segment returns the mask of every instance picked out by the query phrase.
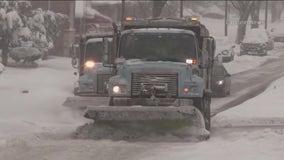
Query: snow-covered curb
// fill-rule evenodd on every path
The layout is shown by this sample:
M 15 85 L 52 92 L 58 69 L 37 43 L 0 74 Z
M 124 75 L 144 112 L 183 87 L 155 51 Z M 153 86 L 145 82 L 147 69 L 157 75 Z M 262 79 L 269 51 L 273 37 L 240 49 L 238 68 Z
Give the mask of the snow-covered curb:
M 248 125 L 252 123 L 258 123 L 258 125 L 284 125 L 284 110 L 283 106 L 284 102 L 283 98 L 284 90 L 284 77 L 278 80 L 277 80 L 270 85 L 263 93 L 256 97 L 251 99 L 240 105 L 220 113 L 214 117 L 214 123 L 222 126 L 243 125 Z

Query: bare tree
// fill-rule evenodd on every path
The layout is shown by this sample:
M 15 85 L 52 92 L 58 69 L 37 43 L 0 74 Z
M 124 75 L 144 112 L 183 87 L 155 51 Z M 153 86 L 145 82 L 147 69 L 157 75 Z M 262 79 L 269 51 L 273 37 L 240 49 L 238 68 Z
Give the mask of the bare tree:
M 235 9 L 237 9 L 239 13 L 239 19 L 237 33 L 236 41 L 234 41 L 238 44 L 243 40 L 246 32 L 246 26 L 251 10 L 254 5 L 254 1 L 231 1 L 231 2 Z
M 251 27 L 252 28 L 258 28 L 259 26 L 259 16 L 261 4 L 262 1 L 254 1 L 254 3 L 252 5 L 251 11 L 250 13 L 252 22 Z
M 282 1 L 273 1 L 269 2 L 271 3 L 271 20 L 272 24 L 274 22 L 280 21 L 282 12 L 284 8 L 284 2 Z
M 152 17 L 155 18 L 159 17 L 161 15 L 162 11 L 162 10 L 167 2 L 167 0 L 155 0 L 157 1 L 153 1 L 153 6 Z

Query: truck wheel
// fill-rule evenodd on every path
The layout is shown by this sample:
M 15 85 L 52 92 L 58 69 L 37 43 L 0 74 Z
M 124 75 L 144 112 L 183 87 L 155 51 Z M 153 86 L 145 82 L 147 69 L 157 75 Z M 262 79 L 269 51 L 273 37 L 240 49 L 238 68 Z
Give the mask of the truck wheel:
M 211 99 L 209 97 L 203 96 L 205 97 L 197 98 L 193 99 L 193 105 L 200 110 L 200 111 L 203 115 L 205 124 L 205 128 L 209 131 L 210 131 L 211 125 L 211 117 L 210 112 L 211 112 L 210 107 Z

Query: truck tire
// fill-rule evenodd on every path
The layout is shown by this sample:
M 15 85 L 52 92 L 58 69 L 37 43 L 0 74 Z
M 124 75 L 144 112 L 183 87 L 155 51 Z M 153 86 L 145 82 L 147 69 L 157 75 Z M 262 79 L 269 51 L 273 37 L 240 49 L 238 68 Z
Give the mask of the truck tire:
M 203 116 L 204 117 L 205 127 L 208 131 L 210 131 L 211 125 L 211 117 L 210 113 L 211 111 L 210 107 L 211 99 L 208 97 L 204 96 L 200 98 L 197 98 L 193 99 L 193 105 L 198 109 L 199 109 Z

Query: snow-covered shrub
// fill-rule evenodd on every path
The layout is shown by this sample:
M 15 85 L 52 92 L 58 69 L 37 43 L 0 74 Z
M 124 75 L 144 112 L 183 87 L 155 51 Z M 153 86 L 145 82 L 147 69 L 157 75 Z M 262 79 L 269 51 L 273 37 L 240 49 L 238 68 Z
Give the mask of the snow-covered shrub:
M 40 58 L 42 54 L 41 53 L 39 50 L 33 47 L 15 47 L 10 50 L 10 54 L 11 58 L 17 62 L 21 61 L 22 59 L 23 61 L 23 63 L 34 63 L 34 61 Z
M 68 20 L 67 16 L 59 13 L 55 13 L 51 11 L 45 11 L 40 8 L 32 10 L 31 1 L 0 1 L 0 37 L 6 39 L 10 48 L 10 57 L 18 63 L 22 58 L 25 62 L 34 60 L 33 61 L 48 55 L 50 49 L 54 48 L 53 40 L 59 36 L 60 30 L 60 26 Z M 32 47 L 33 53 L 30 54 L 26 53 L 20 53 L 20 51 L 26 52 L 31 49 Z M 24 51 L 22 47 L 30 47 Z M 41 54 L 39 57 L 39 53 Z

